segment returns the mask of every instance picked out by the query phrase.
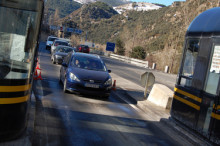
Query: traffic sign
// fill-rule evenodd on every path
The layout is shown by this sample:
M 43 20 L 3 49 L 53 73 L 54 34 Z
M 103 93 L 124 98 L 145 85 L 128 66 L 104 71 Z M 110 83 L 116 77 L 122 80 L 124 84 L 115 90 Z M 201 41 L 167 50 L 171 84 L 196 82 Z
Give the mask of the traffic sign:
M 110 51 L 114 52 L 115 47 L 115 43 L 107 42 L 106 49 L 106 51 Z
M 82 32 L 83 31 L 79 29 L 75 29 L 75 33 L 77 34 L 81 34 Z
M 57 26 L 53 25 L 50 25 L 50 29 L 53 30 L 57 30 Z
M 72 28 L 67 28 L 66 31 L 69 32 L 74 32 L 74 29 Z
M 78 34 L 81 34 L 82 32 L 82 30 L 78 30 Z

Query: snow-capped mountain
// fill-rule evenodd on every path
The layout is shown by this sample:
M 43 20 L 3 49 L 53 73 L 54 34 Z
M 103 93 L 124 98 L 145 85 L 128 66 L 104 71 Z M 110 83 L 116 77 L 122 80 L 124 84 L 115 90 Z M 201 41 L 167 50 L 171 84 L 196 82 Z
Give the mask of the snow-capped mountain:
M 82 4 L 90 3 L 90 2 L 103 1 L 101 0 L 72 0 Z M 125 3 L 131 2 L 130 1 L 130 0 L 117 0 Z
M 97 0 L 72 0 L 81 4 L 83 4 L 91 2 L 95 2 Z
M 120 14 L 127 10 L 130 10 L 143 11 L 155 10 L 156 9 L 162 8 L 162 7 L 151 3 L 141 2 L 137 2 L 135 3 L 131 3 L 115 7 L 113 8 Z

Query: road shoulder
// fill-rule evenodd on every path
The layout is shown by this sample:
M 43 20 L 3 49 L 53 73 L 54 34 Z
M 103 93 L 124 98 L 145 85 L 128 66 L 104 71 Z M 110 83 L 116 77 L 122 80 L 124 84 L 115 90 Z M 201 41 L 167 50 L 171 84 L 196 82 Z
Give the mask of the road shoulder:
M 196 133 L 189 129 L 173 119 L 170 114 L 170 110 L 169 109 L 165 109 L 154 104 L 147 100 L 143 100 L 144 88 L 142 87 L 113 73 L 111 75 L 113 80 L 116 80 L 116 90 L 112 91 L 113 97 L 114 96 L 124 101 L 137 110 L 145 113 L 147 120 L 152 121 L 159 121 L 159 124 L 156 124 L 157 127 L 162 129 L 168 133 L 176 137 L 176 138 L 181 137 L 185 140 L 187 140 L 190 144 L 195 145 L 213 145 L 207 141 L 200 136 Z M 174 132 L 169 132 L 172 131 Z

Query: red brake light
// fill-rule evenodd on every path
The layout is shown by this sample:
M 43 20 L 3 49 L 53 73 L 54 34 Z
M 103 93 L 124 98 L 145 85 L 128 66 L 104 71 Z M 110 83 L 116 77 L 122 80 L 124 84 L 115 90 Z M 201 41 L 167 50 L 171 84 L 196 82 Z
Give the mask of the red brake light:
M 88 48 L 88 52 L 90 52 L 90 48 Z
M 83 50 L 82 49 L 82 47 L 79 47 L 79 51 Z

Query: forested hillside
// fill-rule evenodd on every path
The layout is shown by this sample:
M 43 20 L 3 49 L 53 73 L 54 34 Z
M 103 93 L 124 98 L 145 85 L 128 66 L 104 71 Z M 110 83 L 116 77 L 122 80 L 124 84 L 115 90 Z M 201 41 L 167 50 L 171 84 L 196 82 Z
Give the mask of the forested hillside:
M 88 5 L 85 5 L 81 11 L 81 16 L 79 16 L 85 19 L 98 19 L 107 18 L 107 19 L 112 17 L 114 15 L 118 14 L 114 9 L 105 3 L 101 2 L 95 2 L 97 3 L 92 3 Z
M 143 48 L 146 53 L 146 58 L 142 58 L 147 60 L 151 63 L 153 62 L 157 63 L 157 68 L 163 70 L 165 65 L 173 66 L 171 72 L 175 73 L 178 71 L 179 63 L 181 56 L 185 33 L 188 27 L 191 22 L 197 15 L 206 10 L 210 8 L 218 6 L 219 2 L 218 0 L 213 0 L 210 2 L 207 0 L 188 0 L 180 6 L 174 6 L 164 7 L 158 10 L 154 10 L 145 12 L 129 11 L 121 15 L 112 15 L 111 18 L 99 19 L 97 18 L 101 18 L 97 16 L 84 19 L 84 15 L 94 13 L 88 11 L 83 15 L 80 14 L 86 10 L 78 10 L 78 13 L 73 13 L 65 18 L 77 24 L 80 29 L 84 30 L 84 33 L 80 37 L 87 35 L 87 39 L 97 44 L 104 44 L 108 41 L 115 42 L 119 41 L 123 44 L 124 54 L 127 56 L 132 56 L 132 49 L 137 48 L 135 47 Z
M 72 0 L 47 0 L 45 7 L 45 9 L 48 15 L 54 15 L 56 10 L 60 11 L 59 12 L 59 16 L 60 18 L 64 17 L 68 15 L 74 11 L 81 7 L 81 4 L 78 3 Z

